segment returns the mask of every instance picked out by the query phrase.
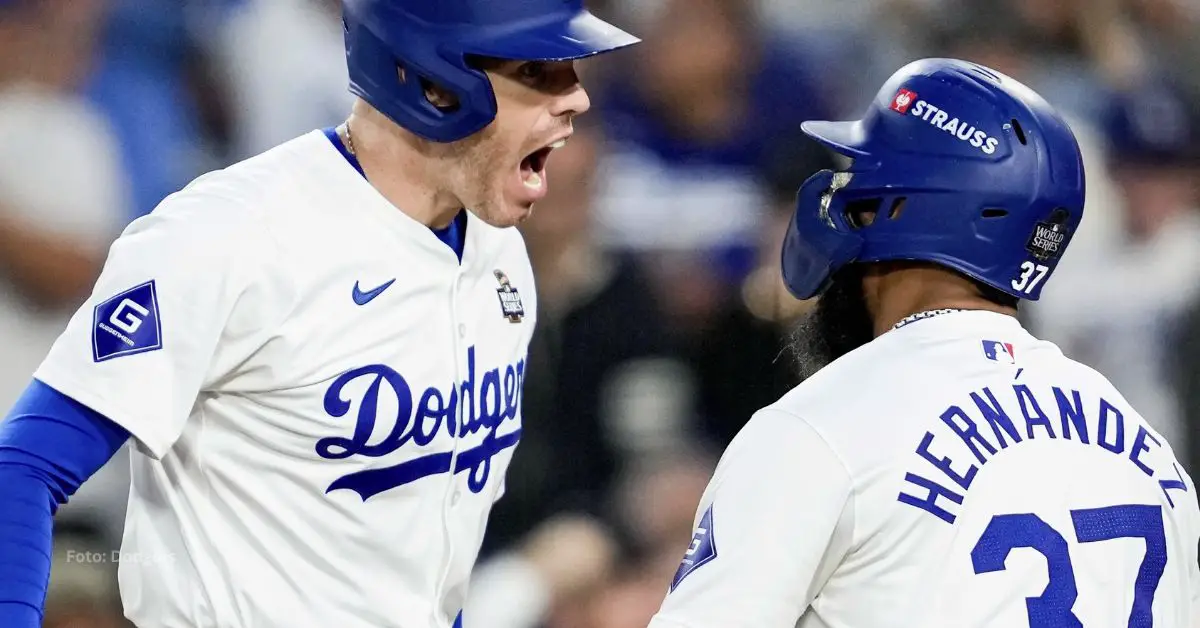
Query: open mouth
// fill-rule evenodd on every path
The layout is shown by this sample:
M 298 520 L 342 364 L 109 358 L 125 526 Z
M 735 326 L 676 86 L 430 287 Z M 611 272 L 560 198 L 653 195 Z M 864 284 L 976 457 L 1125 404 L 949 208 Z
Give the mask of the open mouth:
M 544 186 L 546 164 L 551 153 L 555 150 L 565 145 L 567 140 L 563 139 L 535 151 L 526 156 L 521 163 L 521 174 L 524 185 L 532 189 L 540 189 Z

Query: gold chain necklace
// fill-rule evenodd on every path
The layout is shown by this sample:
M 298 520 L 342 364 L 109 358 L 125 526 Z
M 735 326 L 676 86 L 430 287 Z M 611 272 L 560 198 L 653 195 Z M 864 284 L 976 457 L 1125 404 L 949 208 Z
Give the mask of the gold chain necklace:
M 351 128 L 349 122 L 347 122 L 343 125 L 345 136 L 345 141 L 346 147 L 349 153 L 356 156 L 356 152 L 351 132 Z

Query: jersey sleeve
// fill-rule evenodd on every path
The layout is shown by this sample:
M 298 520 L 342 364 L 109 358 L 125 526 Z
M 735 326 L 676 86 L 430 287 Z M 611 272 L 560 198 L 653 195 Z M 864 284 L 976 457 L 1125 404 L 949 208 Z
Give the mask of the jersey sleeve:
M 798 417 L 769 408 L 756 414 L 728 447 L 700 504 L 695 535 L 651 628 L 793 628 L 851 545 L 854 518 L 851 477 L 833 451 L 814 429 Z
M 149 455 L 159 458 L 175 443 L 201 390 L 222 374 L 217 364 L 233 362 L 230 352 L 245 351 L 255 330 L 230 326 L 235 309 L 255 311 L 257 318 L 266 320 L 273 304 L 255 296 L 254 289 L 271 253 L 264 229 L 251 211 L 229 196 L 189 188 L 166 199 L 154 212 L 132 223 L 110 248 L 108 258 L 88 300 L 78 309 L 35 374 L 36 378 L 101 414 L 130 432 Z

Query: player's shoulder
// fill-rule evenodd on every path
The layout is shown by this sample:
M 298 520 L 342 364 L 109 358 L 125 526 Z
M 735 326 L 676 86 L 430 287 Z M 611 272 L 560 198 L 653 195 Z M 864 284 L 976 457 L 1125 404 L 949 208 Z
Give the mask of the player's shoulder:
M 339 158 L 321 131 L 313 131 L 248 158 L 205 174 L 190 182 L 178 195 L 203 197 L 228 204 L 254 206 L 262 213 L 278 207 L 290 209 L 304 199 L 307 191 L 315 186 L 326 187 L 331 184 L 324 175 L 335 169 L 328 167 Z
M 882 429 L 890 414 L 880 414 L 873 406 L 889 396 L 889 382 L 879 386 L 872 384 L 886 374 L 896 372 L 895 361 L 873 341 L 841 357 L 823 368 L 753 415 L 738 435 L 740 440 L 754 440 L 761 446 L 771 445 L 794 449 L 799 445 L 806 451 L 817 449 L 829 452 L 851 476 L 859 465 L 853 460 L 861 448 L 856 445 L 875 432 L 877 422 Z
M 987 330 L 963 329 L 972 326 L 961 321 L 952 324 L 934 319 L 886 333 L 831 362 L 785 394 L 768 408 L 802 418 L 844 458 L 867 464 L 865 458 L 880 461 L 907 448 L 912 431 L 921 429 L 948 389 L 967 387 L 973 372 L 995 364 L 986 360 L 980 339 L 995 335 Z M 1006 327 L 1009 337 L 1032 341 L 1015 323 Z
M 1167 451 L 1172 459 L 1177 458 L 1173 445 L 1169 440 L 1155 425 L 1142 414 L 1139 406 L 1129 400 L 1121 390 L 1101 371 L 1064 355 L 1061 361 L 1061 379 L 1086 396 L 1104 400 L 1123 413 L 1123 420 L 1130 424 L 1129 431 L 1135 433 L 1139 430 L 1147 431 L 1159 446 Z M 1049 383 L 1058 384 L 1054 375 L 1046 378 Z
M 927 369 L 927 365 L 914 356 L 898 352 L 880 340 L 868 343 L 838 358 L 793 388 L 769 407 L 777 411 L 793 413 L 816 425 L 831 421 L 845 420 L 848 414 L 858 414 L 862 409 L 879 403 L 903 387 L 903 380 L 918 377 L 917 373 Z
M 177 191 L 167 196 L 149 213 L 131 222 L 113 245 L 109 260 L 123 260 L 127 263 L 167 266 L 203 265 L 214 270 L 233 267 L 265 268 L 279 257 L 280 226 L 287 223 L 278 218 L 281 199 L 299 193 L 288 183 L 299 180 L 295 172 L 288 174 L 287 164 L 302 161 L 295 153 L 313 152 L 313 137 L 305 136 L 233 165 L 202 174 Z
M 771 475 L 783 459 L 793 472 L 802 467 L 804 475 L 819 476 L 832 481 L 835 474 L 847 478 L 852 478 L 851 465 L 844 461 L 846 452 L 834 444 L 801 413 L 795 408 L 778 402 L 759 409 L 746 422 L 727 446 L 716 469 L 717 478 L 731 465 L 753 470 L 756 475 Z
M 325 139 L 320 132 L 314 132 L 282 144 L 257 155 L 225 167 L 207 172 L 195 178 L 180 190 L 168 196 L 147 216 L 130 226 L 133 231 L 147 228 L 187 230 L 197 235 L 232 238 L 240 241 L 269 238 L 268 222 L 280 222 L 277 218 L 304 203 L 294 201 L 304 197 L 302 186 L 313 179 L 305 171 L 319 171 L 323 157 L 319 142 Z M 298 218 L 297 212 L 289 212 L 292 219 Z

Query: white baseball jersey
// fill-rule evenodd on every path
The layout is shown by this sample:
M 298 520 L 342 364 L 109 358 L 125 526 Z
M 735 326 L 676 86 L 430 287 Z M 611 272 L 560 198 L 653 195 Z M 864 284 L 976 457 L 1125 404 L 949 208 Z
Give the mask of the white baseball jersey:
M 700 505 L 695 536 L 652 628 L 1019 628 L 1200 627 L 1200 572 L 1197 560 L 1200 521 L 1195 488 L 1169 446 L 1100 374 L 1063 356 L 1056 346 L 1030 336 L 1013 317 L 981 311 L 937 315 L 896 329 L 838 360 L 753 417 L 727 450 Z
M 503 477 L 521 433 L 521 398 L 526 353 L 536 317 L 533 278 L 522 239 L 515 229 L 497 229 L 469 216 L 462 260 L 429 229 L 390 205 L 318 131 L 225 170 L 202 177 L 127 229 L 114 245 L 94 292 L 56 344 L 35 376 L 129 429 L 141 448 L 132 463 L 132 485 L 119 573 L 125 613 L 141 627 L 447 628 L 460 613 L 491 505 L 502 493 Z

